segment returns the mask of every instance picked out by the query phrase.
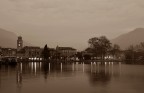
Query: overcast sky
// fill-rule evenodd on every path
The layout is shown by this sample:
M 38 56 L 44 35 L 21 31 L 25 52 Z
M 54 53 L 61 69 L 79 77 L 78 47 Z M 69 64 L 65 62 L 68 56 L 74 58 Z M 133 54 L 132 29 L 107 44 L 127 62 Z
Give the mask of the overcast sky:
M 117 37 L 119 35 L 140 27 L 144 27 L 144 0 L 0 0 L 0 28 L 1 28 L 14 32 L 18 35 L 19 35 L 23 36 L 24 40 L 25 40 L 31 43 L 31 44 L 43 46 L 47 43 L 49 47 L 55 47 L 56 45 L 63 46 L 71 46 L 78 49 L 82 49 L 87 47 L 87 42 L 89 38 L 96 36 L 105 35 L 110 39 Z

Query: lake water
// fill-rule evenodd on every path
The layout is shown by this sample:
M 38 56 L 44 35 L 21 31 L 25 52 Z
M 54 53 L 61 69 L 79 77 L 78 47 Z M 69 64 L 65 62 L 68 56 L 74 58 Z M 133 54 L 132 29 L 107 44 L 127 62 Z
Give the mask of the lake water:
M 94 64 L 96 63 L 90 64 L 85 64 L 81 63 L 81 64 L 76 63 L 68 64 L 63 64 L 61 63 L 56 65 L 52 64 L 48 64 L 32 62 L 30 63 L 23 63 L 19 64 L 16 66 L 3 66 L 5 65 L 0 66 L 0 93 L 144 93 L 144 65 L 127 65 L 119 63 L 109 63 L 101 65 L 102 64 Z

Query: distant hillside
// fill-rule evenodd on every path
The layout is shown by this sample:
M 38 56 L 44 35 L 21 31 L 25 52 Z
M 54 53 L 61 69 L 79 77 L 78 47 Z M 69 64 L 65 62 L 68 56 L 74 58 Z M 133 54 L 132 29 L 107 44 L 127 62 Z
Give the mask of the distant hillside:
M 138 28 L 128 33 L 122 35 L 110 41 L 114 44 L 116 44 L 120 45 L 121 49 L 125 49 L 129 47 L 131 45 L 136 45 L 140 43 L 140 42 L 144 42 L 144 28 Z
M 0 28 L 0 46 L 3 47 L 7 47 L 16 48 L 17 46 L 17 37 L 18 37 L 15 33 L 8 31 L 5 30 Z M 24 41 L 24 45 L 31 45 L 29 44 L 25 42 Z

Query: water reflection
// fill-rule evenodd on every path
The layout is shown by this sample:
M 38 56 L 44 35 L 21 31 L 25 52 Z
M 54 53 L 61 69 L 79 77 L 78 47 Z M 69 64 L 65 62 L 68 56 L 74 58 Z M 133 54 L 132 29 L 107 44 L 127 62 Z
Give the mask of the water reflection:
M 0 90 L 1 88 L 1 71 L 0 73 Z M 1 70 L 1 64 L 0 66 L 0 72 Z
M 93 73 L 104 73 L 105 75 L 110 74 L 108 75 L 113 75 L 114 71 L 113 65 L 115 64 L 113 62 L 109 63 L 106 63 L 102 64 L 99 62 L 95 63 L 97 62 L 94 62 L 89 65 L 82 63 L 84 62 L 80 63 L 76 62 L 77 63 L 68 64 L 58 63 L 60 64 L 46 63 L 36 62 L 32 62 L 30 63 L 21 63 L 17 65 L 17 69 L 18 71 L 16 72 L 21 73 L 26 73 L 24 74 L 28 73 L 32 75 L 36 76 L 42 72 L 44 73 L 45 77 L 45 78 L 49 75 L 47 74 L 54 73 L 64 73 L 68 72 L 70 73 L 80 71 L 88 73 L 90 72 L 90 74 Z M 117 62 L 117 64 L 119 68 L 119 73 L 121 73 L 121 63 L 118 64 Z M 9 67 L 8 65 L 7 68 Z
M 114 66 L 113 68 L 114 63 L 112 62 L 101 64 L 100 62 L 96 63 L 96 62 L 91 63 L 91 65 L 87 65 L 83 63 L 79 64 L 77 61 L 77 63 L 67 64 L 59 63 L 61 64 L 44 63 L 38 62 L 34 62 L 30 63 L 20 63 L 18 68 L 19 68 L 17 72 L 18 82 L 20 82 L 21 85 L 22 79 L 22 73 L 28 74 L 28 73 L 33 76 L 37 77 L 38 74 L 39 76 L 42 71 L 43 74 L 45 79 L 46 79 L 50 76 L 60 76 L 60 75 L 65 77 L 66 76 L 70 76 L 75 74 L 71 74 L 74 72 L 75 73 L 79 71 L 83 72 L 84 73 L 88 73 L 89 77 L 90 77 L 91 83 L 96 83 L 98 81 L 105 82 L 110 80 L 111 76 L 118 74 L 118 77 L 121 73 L 121 63 L 117 64 L 119 68 L 117 68 L 118 70 L 115 69 L 115 72 L 118 71 L 119 73 L 114 73 Z
M 98 85 L 103 84 L 101 85 L 106 85 L 110 82 L 112 77 L 119 77 L 121 74 L 121 63 L 107 62 L 102 63 L 100 62 L 94 62 L 92 63 L 91 61 L 91 67 L 89 68 L 91 68 L 90 72 L 91 73 L 87 72 L 89 76 L 90 81 L 92 85 Z
M 19 88 L 23 87 L 22 86 L 22 73 L 18 71 L 17 74 L 17 78 L 16 79 L 18 87 Z
M 100 65 L 100 63 L 97 63 L 97 65 L 94 61 L 94 63 L 91 63 L 91 73 L 88 73 L 90 81 L 92 85 L 97 85 L 101 84 L 106 85 L 107 83 L 108 82 L 109 82 L 111 78 L 111 75 L 110 70 L 111 72 L 110 66 L 109 68 L 105 62 L 104 65 Z
M 63 69 L 63 64 L 61 62 L 61 73 Z
M 112 77 L 119 77 L 121 74 L 121 63 L 116 63 L 110 62 L 106 63 L 98 62 L 91 62 L 91 64 L 84 64 L 84 62 L 80 63 L 77 62 L 69 64 L 57 63 L 58 64 L 52 63 L 47 63 L 37 62 L 33 62 L 29 63 L 27 62 L 25 63 L 20 63 L 16 66 L 8 66 L 4 65 L 0 67 L 0 89 L 2 85 L 3 87 L 2 81 L 2 77 L 12 77 L 8 75 L 10 74 L 9 73 L 16 76 L 16 80 L 17 88 L 18 88 L 20 92 L 23 87 L 25 82 L 26 81 L 30 81 L 36 79 L 40 79 L 49 80 L 52 78 L 62 78 L 73 77 L 73 78 L 77 76 L 81 75 L 84 77 L 88 77 L 90 85 L 93 86 L 98 86 L 100 85 L 105 86 L 111 81 Z
M 83 74 L 85 71 L 85 65 L 83 61 Z

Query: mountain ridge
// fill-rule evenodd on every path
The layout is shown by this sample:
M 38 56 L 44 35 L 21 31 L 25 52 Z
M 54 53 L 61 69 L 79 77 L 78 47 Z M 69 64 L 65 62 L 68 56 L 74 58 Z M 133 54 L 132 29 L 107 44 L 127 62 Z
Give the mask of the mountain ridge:
M 144 28 L 138 28 L 134 29 L 134 30 L 127 33 L 121 35 L 116 38 L 111 40 L 112 44 L 117 44 L 122 48 L 120 49 L 125 49 L 129 47 L 131 45 L 136 45 L 142 42 L 144 42 Z
M 0 28 L 0 47 L 9 48 L 16 48 L 17 46 L 17 37 L 18 37 L 14 32 L 8 31 L 4 29 Z M 24 45 L 32 45 L 28 43 L 24 41 Z

